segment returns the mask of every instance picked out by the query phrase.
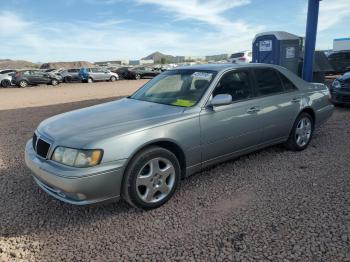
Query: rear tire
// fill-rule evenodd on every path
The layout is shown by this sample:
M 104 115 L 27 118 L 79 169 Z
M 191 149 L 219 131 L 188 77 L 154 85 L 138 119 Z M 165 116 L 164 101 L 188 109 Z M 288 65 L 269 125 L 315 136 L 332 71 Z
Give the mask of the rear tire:
M 122 196 L 129 204 L 137 208 L 147 210 L 157 208 L 164 204 L 171 198 L 175 191 L 180 180 L 180 175 L 181 171 L 178 159 L 176 157 L 172 152 L 160 147 L 152 146 L 141 151 L 133 157 L 124 174 L 122 189 Z
M 1 86 L 4 88 L 6 88 L 10 86 L 11 84 L 10 80 L 6 79 L 4 79 L 3 81 L 2 79 Z
M 94 81 L 90 76 L 87 80 L 87 83 L 93 83 Z
M 29 85 L 27 81 L 25 80 L 21 80 L 18 84 L 18 85 L 20 88 L 24 88 L 28 86 Z
M 135 77 L 136 80 L 140 80 L 141 79 L 141 75 L 140 74 L 136 74 Z
M 309 113 L 303 112 L 297 118 L 293 126 L 292 130 L 288 139 L 285 145 L 287 149 L 294 151 L 301 151 L 307 148 L 312 138 L 313 133 L 314 129 L 314 123 L 313 119 Z

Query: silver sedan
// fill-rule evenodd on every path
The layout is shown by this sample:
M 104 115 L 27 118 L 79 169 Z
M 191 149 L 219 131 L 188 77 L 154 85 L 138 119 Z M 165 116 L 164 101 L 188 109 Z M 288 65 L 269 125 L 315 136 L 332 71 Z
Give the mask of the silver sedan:
M 305 149 L 310 142 L 314 129 L 327 120 L 333 113 L 329 90 L 325 85 L 306 82 L 284 68 L 267 64 L 227 65 L 222 64 L 185 67 L 166 71 L 150 81 L 129 97 L 119 100 L 54 116 L 42 122 L 26 145 L 25 154 L 26 164 L 32 172 L 35 182 L 50 195 L 68 203 L 82 205 L 118 199 L 121 197 L 134 207 L 148 209 L 159 207 L 172 197 L 181 179 L 197 172 L 206 167 L 273 145 L 283 143 L 289 150 L 300 151 Z

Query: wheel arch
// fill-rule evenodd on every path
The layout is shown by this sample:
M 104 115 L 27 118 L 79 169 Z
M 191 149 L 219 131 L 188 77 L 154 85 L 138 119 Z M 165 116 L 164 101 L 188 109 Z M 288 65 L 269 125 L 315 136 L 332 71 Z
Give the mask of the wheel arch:
M 179 162 L 181 170 L 181 178 L 184 178 L 186 175 L 186 156 L 183 149 L 182 148 L 179 144 L 174 141 L 170 139 L 162 139 L 158 140 L 150 141 L 137 148 L 131 155 L 126 164 L 127 168 L 131 163 L 134 158 L 138 153 L 147 148 L 153 146 L 157 146 L 168 150 L 174 154 L 177 158 Z
M 298 116 L 303 113 L 307 113 L 311 116 L 313 121 L 313 125 L 315 126 L 316 120 L 316 115 L 314 110 L 310 107 L 306 107 L 302 109 L 298 115 Z

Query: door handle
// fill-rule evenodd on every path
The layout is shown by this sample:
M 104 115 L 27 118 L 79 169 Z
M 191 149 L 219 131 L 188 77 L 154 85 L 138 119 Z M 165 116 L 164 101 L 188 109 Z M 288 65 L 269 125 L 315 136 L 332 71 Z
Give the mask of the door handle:
M 254 107 L 249 108 L 247 111 L 247 113 L 251 114 L 256 113 L 260 111 L 259 107 L 254 106 Z
M 302 100 L 299 98 L 294 98 L 290 101 L 293 103 L 298 103 Z

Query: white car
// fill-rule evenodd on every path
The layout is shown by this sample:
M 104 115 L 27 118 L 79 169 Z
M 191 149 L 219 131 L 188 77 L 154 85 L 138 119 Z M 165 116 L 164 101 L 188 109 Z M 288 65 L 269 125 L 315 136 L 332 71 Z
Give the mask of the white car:
M 235 53 L 231 55 L 229 59 L 228 59 L 230 63 L 242 64 L 243 63 L 250 63 L 252 60 L 252 51 L 243 51 L 241 52 Z
M 8 87 L 12 85 L 12 74 L 14 74 L 15 70 L 4 70 L 0 71 L 0 87 L 4 87 L 4 88 Z

